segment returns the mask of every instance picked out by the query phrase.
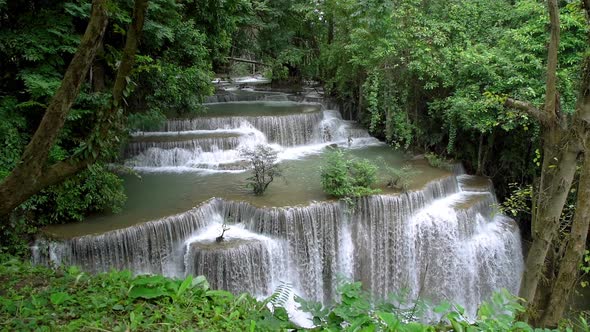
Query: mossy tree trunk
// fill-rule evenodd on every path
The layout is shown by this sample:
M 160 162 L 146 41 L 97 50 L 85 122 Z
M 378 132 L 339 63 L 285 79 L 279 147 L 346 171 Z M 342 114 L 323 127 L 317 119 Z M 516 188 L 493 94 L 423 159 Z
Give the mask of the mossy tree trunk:
M 90 19 L 77 51 L 69 65 L 60 86 L 50 102 L 38 128 L 26 148 L 19 163 L 0 184 L 0 216 L 6 216 L 19 205 L 44 188 L 59 183 L 95 162 L 99 155 L 100 151 L 94 151 L 85 158 L 73 157 L 51 165 L 47 163 L 49 152 L 61 130 L 72 105 L 76 98 L 99 49 L 108 23 L 108 17 L 106 8 L 107 0 L 93 0 Z M 106 114 L 110 116 L 117 112 L 121 103 L 128 76 L 131 71 L 147 8 L 148 0 L 136 0 L 132 23 L 128 31 L 124 53 L 120 63 L 114 88 L 111 110 Z M 99 134 L 98 139 L 105 138 L 113 121 L 101 121 L 97 126 Z

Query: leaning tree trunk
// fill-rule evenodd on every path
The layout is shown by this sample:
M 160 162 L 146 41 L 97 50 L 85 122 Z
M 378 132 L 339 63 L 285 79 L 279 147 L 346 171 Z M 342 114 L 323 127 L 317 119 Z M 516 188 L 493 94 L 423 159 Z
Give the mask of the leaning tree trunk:
M 21 162 L 0 185 L 0 217 L 7 215 L 16 207 L 45 187 L 59 183 L 96 161 L 98 154 L 91 154 L 86 158 L 80 159 L 73 157 L 52 165 L 46 165 L 46 161 L 49 151 L 65 122 L 66 117 L 100 45 L 107 23 L 105 7 L 106 0 L 93 0 L 91 18 L 78 50 L 67 70 L 59 90 L 53 98 L 33 138 L 25 150 Z M 113 139 L 110 134 L 111 127 L 115 125 L 115 118 L 121 105 L 128 77 L 132 69 L 147 10 L 148 0 L 135 0 L 132 22 L 127 32 L 126 43 L 113 90 L 112 106 L 109 112 L 105 115 L 109 119 L 101 119 L 96 129 L 100 135 L 94 137 L 108 143 Z
M 41 189 L 41 185 L 51 182 L 43 179 L 46 168 L 46 163 L 49 152 L 65 122 L 68 113 L 79 92 L 99 47 L 108 21 L 106 10 L 106 0 L 93 0 L 92 9 L 89 23 L 77 51 L 69 65 L 59 88 L 52 98 L 40 124 L 17 165 L 12 171 L 0 184 L 0 216 L 6 215 L 23 202 Z
M 548 3 L 551 26 L 551 38 L 548 49 L 546 94 L 544 112 L 539 111 L 529 104 L 508 99 L 506 105 L 526 111 L 538 119 L 543 129 L 543 165 L 541 171 L 541 179 L 533 213 L 533 242 L 528 254 L 519 295 L 529 301 L 525 319 L 537 323 L 541 317 L 545 323 L 553 324 L 560 319 L 563 312 L 555 312 L 557 302 L 563 301 L 568 296 L 563 296 L 562 291 L 568 281 L 565 273 L 571 274 L 576 272 L 571 262 L 563 261 L 558 276 L 553 285 L 540 283 L 546 266 L 547 254 L 553 240 L 559 232 L 560 218 L 574 175 L 579 155 L 584 152 L 588 153 L 588 136 L 590 132 L 589 65 L 588 58 L 582 71 L 581 93 L 577 102 L 573 124 L 569 125 L 560 112 L 559 99 L 556 82 L 557 52 L 559 44 L 559 13 L 556 0 L 549 0 Z M 573 241 L 566 250 L 575 257 L 567 258 L 572 261 L 578 260 L 583 251 L 577 244 L 581 240 L 574 235 L 586 227 L 584 222 L 578 219 L 573 229 Z M 588 200 L 578 200 L 576 208 L 581 210 L 577 218 L 583 218 Z M 544 288 L 558 293 L 549 295 L 549 301 L 542 301 L 539 295 Z M 590 8 L 590 0 L 584 0 L 587 15 Z M 584 167 L 590 167 L 586 161 Z
M 520 295 L 530 303 L 537 303 L 538 290 L 548 286 L 539 283 L 544 272 L 547 255 L 552 242 L 559 229 L 561 214 L 567 198 L 575 174 L 579 150 L 574 146 L 569 146 L 570 136 L 566 133 L 561 133 L 560 139 L 554 144 L 544 141 L 544 152 L 541 178 L 537 196 L 537 204 L 532 227 L 532 233 L 533 241 L 526 259 L 525 270 L 521 284 Z M 526 318 L 530 320 L 536 318 L 535 312 L 544 310 L 537 305 L 529 308 Z M 558 134 L 553 131 L 560 131 L 560 129 L 553 128 L 548 130 L 550 134 Z
M 526 260 L 525 270 L 521 284 L 520 295 L 532 304 L 535 299 L 538 284 L 542 274 L 547 253 L 559 224 L 559 218 L 574 176 L 577 154 L 568 152 L 567 144 L 569 136 L 564 133 L 559 117 L 559 103 L 556 84 L 557 72 L 557 59 L 559 43 L 559 13 L 556 0 L 548 0 L 549 11 L 551 26 L 551 34 L 548 52 L 547 74 L 545 103 L 543 111 L 537 110 L 529 104 L 515 102 L 507 100 L 508 106 L 517 108 L 521 106 L 530 113 L 534 110 L 534 115 L 541 124 L 543 132 L 543 162 L 537 200 L 537 208 L 534 212 L 535 217 L 532 221 L 532 234 L 533 242 Z

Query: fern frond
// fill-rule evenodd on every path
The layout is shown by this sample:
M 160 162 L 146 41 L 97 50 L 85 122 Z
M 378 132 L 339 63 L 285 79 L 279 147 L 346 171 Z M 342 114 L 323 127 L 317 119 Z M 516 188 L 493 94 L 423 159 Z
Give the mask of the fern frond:
M 270 303 L 275 307 L 284 307 L 289 299 L 292 292 L 293 292 L 293 288 L 291 284 L 286 282 L 280 282 L 282 283 L 278 286 L 270 297 Z

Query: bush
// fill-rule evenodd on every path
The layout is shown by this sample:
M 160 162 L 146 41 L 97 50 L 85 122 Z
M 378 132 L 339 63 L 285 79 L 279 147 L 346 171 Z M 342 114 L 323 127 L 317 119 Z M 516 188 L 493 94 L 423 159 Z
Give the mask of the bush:
M 426 152 L 425 157 L 428 162 L 430 166 L 437 168 L 446 169 L 444 170 L 452 171 L 453 167 L 453 164 L 448 160 L 441 156 L 437 155 L 433 153 L 427 153 Z
M 124 192 L 123 181 L 119 176 L 109 171 L 105 165 L 97 162 L 78 174 L 69 178 L 60 184 L 48 187 L 38 193 L 19 206 L 10 217 L 10 222 L 3 222 L 0 226 L 0 251 L 18 255 L 27 254 L 29 244 L 38 227 L 53 224 L 81 221 L 90 213 L 106 211 L 119 212 L 122 208 L 126 200 L 126 196 Z
M 413 170 L 410 165 L 406 165 L 400 168 L 391 167 L 387 167 L 388 179 L 387 186 L 393 188 L 406 192 L 409 188 L 411 181 L 412 177 L 413 177 L 421 172 L 416 170 Z
M 252 167 L 252 176 L 246 179 L 248 180 L 247 187 L 250 187 L 253 191 L 255 195 L 262 195 L 274 178 L 282 176 L 282 171 L 276 163 L 277 159 L 277 152 L 273 149 L 271 147 L 260 144 L 253 149 L 244 149 L 240 151 L 240 155 L 245 159 L 249 161 Z
M 329 195 L 340 198 L 347 198 L 356 197 L 373 194 L 380 191 L 370 188 L 376 182 L 377 176 L 377 167 L 367 159 L 350 159 L 340 150 L 334 150 L 327 153 L 326 163 L 321 169 L 321 181 L 324 191 Z

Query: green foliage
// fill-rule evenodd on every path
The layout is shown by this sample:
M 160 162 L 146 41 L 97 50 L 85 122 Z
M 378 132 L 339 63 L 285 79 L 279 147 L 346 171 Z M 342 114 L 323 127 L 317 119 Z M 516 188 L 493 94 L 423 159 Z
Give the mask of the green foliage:
M 128 130 L 132 131 L 153 131 L 159 129 L 163 125 L 166 120 L 165 115 L 160 112 L 156 110 L 151 110 L 144 113 L 133 113 L 129 114 L 127 122 L 127 126 Z
M 86 214 L 103 210 L 119 210 L 125 200 L 121 180 L 105 169 L 104 165 L 116 159 L 126 130 L 123 126 L 124 110 L 127 114 L 129 131 L 159 128 L 166 115 L 173 116 L 198 111 L 203 98 L 214 91 L 211 82 L 214 58 L 222 59 L 229 51 L 232 36 L 249 5 L 247 1 L 213 2 L 203 3 L 198 1 L 150 0 L 142 38 L 136 58 L 136 64 L 124 92 L 123 109 L 111 113 L 109 107 L 111 86 L 114 81 L 124 45 L 127 29 L 131 21 L 133 1 L 108 1 L 109 25 L 88 75 L 59 135 L 50 152 L 48 163 L 74 158 L 94 157 L 99 160 L 99 164 L 59 185 L 46 189 L 21 206 L 14 222 L 2 229 L 2 246 L 22 236 L 22 242 L 26 242 L 30 228 L 50 223 L 82 220 Z M 67 2 L 24 0 L 8 3 L 3 1 L 0 6 L 0 66 L 3 70 L 0 82 L 0 138 L 4 148 L 0 157 L 0 180 L 8 175 L 18 161 L 28 141 L 35 131 L 77 48 L 89 18 L 91 0 L 80 0 Z M 109 123 L 111 130 L 106 134 L 97 129 L 104 123 Z
M 456 305 L 452 305 L 446 302 L 430 308 L 441 317 L 439 322 L 432 324 L 419 322 L 420 312 L 419 307 L 427 304 L 413 305 L 405 300 L 397 301 L 374 301 L 370 295 L 362 290 L 362 285 L 358 282 L 341 284 L 338 289 L 340 299 L 329 307 L 325 307 L 318 303 L 306 301 L 300 298 L 296 299 L 301 305 L 302 310 L 311 314 L 315 325 L 314 331 L 333 331 L 337 330 L 350 331 L 449 331 L 551 331 L 547 329 L 534 329 L 526 323 L 517 320 L 516 316 L 524 311 L 521 299 L 512 295 L 505 290 L 496 293 L 487 301 L 480 305 L 475 320 L 467 319 L 463 307 Z
M 531 214 L 531 203 L 533 195 L 533 190 L 531 185 L 523 187 L 521 187 L 516 183 L 510 183 L 509 186 L 511 190 L 511 194 L 504 201 L 500 206 L 500 209 L 503 213 L 512 215 L 514 218 L 520 214 Z
M 377 167 L 368 160 L 364 159 L 355 159 L 345 155 L 342 150 L 336 149 L 327 153 L 325 165 L 321 169 L 321 181 L 324 191 L 332 196 L 340 198 L 349 198 L 363 196 L 373 194 L 380 191 L 370 188 L 377 181 Z
M 247 187 L 251 188 L 255 195 L 263 195 L 269 185 L 275 179 L 273 178 L 282 176 L 282 171 L 277 163 L 277 159 L 278 153 L 272 147 L 260 144 L 253 149 L 244 149 L 240 151 L 241 157 L 248 161 L 252 169 L 252 176 L 247 178 Z
M 341 101 L 348 108 L 360 111 L 357 115 L 372 133 L 398 148 L 438 152 L 463 161 L 468 169 L 474 169 L 484 155 L 483 173 L 499 175 L 493 179 L 501 193 L 508 192 L 507 183 L 524 180 L 531 181 L 536 172 L 528 156 L 539 144 L 539 129 L 537 124 L 526 115 L 504 107 L 503 102 L 508 96 L 542 106 L 545 89 L 543 78 L 545 74 L 548 17 L 544 3 L 532 0 L 518 1 L 463 0 L 451 3 L 440 1 L 424 2 L 404 0 L 395 2 L 323 1 L 314 8 L 325 17 L 317 28 L 322 30 L 319 59 L 321 69 L 319 76 L 327 93 Z M 588 27 L 578 1 L 560 5 L 561 39 L 558 72 L 563 112 L 573 112 L 580 62 L 586 48 Z M 479 137 L 484 143 L 479 156 Z
M 279 331 L 296 329 L 283 306 L 291 290 L 290 285 L 282 284 L 270 298 L 260 301 L 247 294 L 236 296 L 226 291 L 210 289 L 204 277 L 188 276 L 184 279 L 172 279 L 160 276 L 134 276 L 128 271 L 104 273 L 93 275 L 82 272 L 77 267 L 50 269 L 46 267 L 31 265 L 5 255 L 0 255 L 0 293 L 0 316 L 5 330 L 53 330 L 58 329 L 68 331 L 88 330 L 139 331 L 201 330 L 212 331 Z M 515 316 L 523 311 L 522 300 L 502 290 L 480 305 L 475 320 L 467 320 L 462 306 L 445 303 L 434 306 L 424 302 L 413 304 L 403 296 L 390 297 L 385 301 L 375 300 L 363 290 L 360 282 L 340 284 L 337 289 L 339 300 L 326 307 L 319 303 L 297 298 L 302 310 L 311 314 L 315 326 L 312 331 L 464 331 L 552 331 L 547 329 L 534 329 L 527 324 L 516 320 Z M 419 321 L 426 309 L 432 310 L 441 317 L 439 322 L 425 323 Z M 590 331 L 582 317 L 577 328 L 581 331 Z M 567 326 L 565 331 L 573 331 Z
M 2 256 L 0 268 L 0 293 L 0 316 L 5 330 L 54 330 L 77 331 L 82 330 L 143 331 L 196 330 L 217 331 L 276 331 L 295 327 L 289 320 L 284 309 L 271 311 L 263 302 L 259 302 L 250 295 L 244 294 L 237 297 L 226 291 L 211 290 L 205 278 L 189 276 L 183 280 L 170 279 L 160 276 L 134 276 L 128 271 L 89 275 L 75 268 L 51 270 L 44 267 L 38 267 Z
M 32 197 L 20 206 L 9 218 L 10 222 L 0 224 L 0 251 L 27 257 L 30 251 L 29 243 L 39 227 L 51 224 L 80 221 L 89 213 L 105 211 L 119 212 L 126 199 L 123 186 L 123 180 L 108 170 L 104 164 L 97 163 L 80 173 L 66 180 L 61 184 L 48 187 Z
M 44 224 L 61 223 L 65 221 L 81 221 L 87 212 L 105 211 L 119 212 L 126 199 L 123 189 L 123 181 L 116 175 L 107 170 L 106 166 L 99 163 L 91 166 L 86 170 L 66 180 L 60 185 L 53 186 L 43 190 L 23 204 L 20 208 L 24 210 L 38 210 L 43 211 L 39 221 L 40 224 Z
M 9 172 L 16 164 L 19 159 L 24 147 L 27 135 L 22 133 L 22 129 L 26 128 L 26 120 L 16 109 L 17 103 L 16 99 L 11 97 L 7 97 L 0 99 L 0 141 L 3 147 L 0 156 L 0 180 L 9 174 Z
M 582 261 L 580 264 L 580 272 L 581 270 L 583 276 L 587 276 L 590 275 L 590 250 L 585 250 L 583 256 Z M 580 284 L 584 288 L 588 287 L 590 284 L 587 280 L 582 280 Z
M 405 165 L 399 168 L 393 167 L 388 167 L 386 168 L 388 180 L 387 181 L 387 186 L 406 192 L 409 188 L 413 177 L 414 177 L 421 172 L 413 169 L 411 165 Z
M 426 153 L 424 156 L 428 162 L 430 166 L 437 168 L 439 168 L 451 171 L 453 168 L 453 164 L 448 160 L 443 157 L 433 153 Z

